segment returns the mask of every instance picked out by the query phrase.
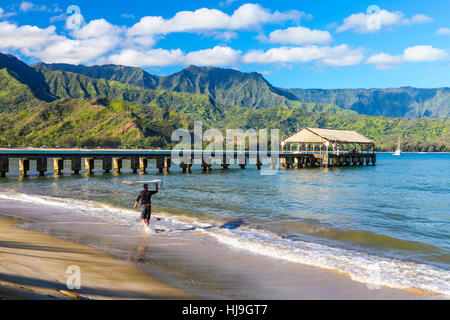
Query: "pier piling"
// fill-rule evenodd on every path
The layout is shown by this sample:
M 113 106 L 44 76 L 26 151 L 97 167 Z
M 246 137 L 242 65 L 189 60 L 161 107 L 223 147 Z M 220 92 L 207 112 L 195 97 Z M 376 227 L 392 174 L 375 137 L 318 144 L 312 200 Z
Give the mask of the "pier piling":
M 95 166 L 95 159 L 93 158 L 85 158 L 85 165 L 86 173 L 88 174 L 92 174 Z
M 5 176 L 6 178 L 6 173 L 9 172 L 9 159 L 5 157 L 1 157 L 3 158 L 0 158 L 0 177 L 4 178 Z
M 62 172 L 64 168 L 64 162 L 63 158 L 54 158 L 53 161 L 53 168 L 55 172 L 55 175 L 61 175 Z
M 19 169 L 24 177 L 27 176 L 28 172 L 30 169 L 30 160 L 26 158 L 19 158 Z
M 113 168 L 115 173 L 117 173 L 117 174 L 121 172 L 122 168 L 122 158 L 120 158 L 114 157 L 113 159 L 112 157 L 113 164 Z
M 71 170 L 75 173 L 73 174 L 78 175 L 80 173 L 81 169 L 81 157 L 74 157 L 72 158 L 71 159 Z
M 107 157 L 102 159 L 102 167 L 104 171 L 104 173 L 110 173 L 112 169 L 112 158 Z

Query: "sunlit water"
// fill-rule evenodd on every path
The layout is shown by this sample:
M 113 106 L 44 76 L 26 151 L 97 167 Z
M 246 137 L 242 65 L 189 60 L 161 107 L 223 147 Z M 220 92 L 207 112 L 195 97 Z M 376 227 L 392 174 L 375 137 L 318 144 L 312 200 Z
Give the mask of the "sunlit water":
M 154 228 L 174 233 L 185 232 L 191 237 L 207 238 L 240 250 L 288 261 L 344 272 L 357 281 L 399 288 L 417 288 L 450 295 L 450 154 L 403 154 L 400 158 L 387 154 L 378 154 L 377 165 L 352 168 L 306 169 L 282 170 L 274 176 L 265 176 L 251 166 L 244 170 L 236 168 L 224 171 L 217 168 L 210 173 L 202 173 L 198 167 L 192 174 L 183 174 L 176 168 L 168 175 L 157 174 L 154 168 L 145 176 L 126 174 L 116 175 L 99 173 L 93 176 L 33 177 L 18 180 L 15 162 L 11 161 L 12 171 L 8 178 L 0 180 L 0 201 L 20 200 L 39 206 L 66 208 L 60 211 L 60 222 L 70 215 L 80 221 L 108 223 L 140 232 L 139 212 L 131 209 L 139 188 L 123 185 L 120 181 L 158 178 L 164 182 L 161 192 L 153 198 L 154 217 L 163 217 L 161 221 L 154 220 Z

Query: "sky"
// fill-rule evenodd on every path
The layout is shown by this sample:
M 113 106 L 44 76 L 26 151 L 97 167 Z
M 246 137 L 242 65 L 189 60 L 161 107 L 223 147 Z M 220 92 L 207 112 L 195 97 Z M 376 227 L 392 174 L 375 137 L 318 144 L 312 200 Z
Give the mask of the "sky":
M 118 2 L 99 0 L 12 1 L 0 0 L 0 52 L 13 54 L 26 62 L 66 63 L 89 65 L 116 64 L 140 67 L 153 74 L 162 75 L 174 73 L 189 65 L 212 66 L 260 73 L 275 86 L 286 88 L 380 88 L 409 86 L 426 88 L 435 87 L 450 87 L 450 0 L 333 1 L 309 0 L 284 1 L 266 0 L 253 1 L 237 0 L 149 0 L 145 1 L 131 0 Z

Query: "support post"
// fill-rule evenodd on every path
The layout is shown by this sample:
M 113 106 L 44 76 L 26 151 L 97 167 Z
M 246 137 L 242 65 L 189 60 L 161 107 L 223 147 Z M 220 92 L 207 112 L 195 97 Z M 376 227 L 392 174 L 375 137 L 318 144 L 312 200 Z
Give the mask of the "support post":
M 145 174 L 147 169 L 148 163 L 148 159 L 143 157 L 140 157 L 139 160 L 139 166 L 142 174 Z
M 332 159 L 332 165 L 333 167 L 337 167 L 337 160 L 336 156 L 333 156 Z
M 19 169 L 22 173 L 22 176 L 27 176 L 30 166 L 29 167 L 30 161 L 31 160 L 24 158 L 19 158 Z
M 87 172 L 87 174 L 92 174 L 94 169 L 95 163 L 95 159 L 93 158 L 85 158 L 85 168 Z
M 4 178 L 5 176 L 6 178 L 6 173 L 9 172 L 9 159 L 7 158 L 0 158 L 0 177 Z
M 182 161 L 180 164 L 181 169 L 182 167 L 183 173 L 191 173 L 191 168 L 192 164 Z
M 162 157 L 158 157 L 156 160 L 156 167 L 158 168 L 159 172 L 159 173 L 163 173 L 164 167 L 164 158 Z
M 104 173 L 110 173 L 112 169 L 112 158 L 108 157 L 102 159 L 103 165 L 103 167 Z
M 55 172 L 56 175 L 61 175 L 62 172 L 64 168 L 64 162 L 63 158 L 54 158 L 53 161 L 53 168 Z
M 304 164 L 303 160 L 303 156 L 300 156 L 296 158 L 297 164 L 297 168 L 299 169 L 303 168 L 303 164 Z
M 351 161 L 351 157 L 350 155 L 346 155 L 345 158 L 345 166 L 350 166 Z
M 256 168 L 257 170 L 261 170 L 262 164 L 261 160 L 260 159 L 259 155 L 258 154 L 256 161 Z
M 81 157 L 73 157 L 75 158 L 71 158 L 71 170 L 74 171 L 74 174 L 77 175 L 80 173 L 81 169 Z
M 112 158 L 113 166 L 113 170 L 114 168 L 115 173 L 118 173 L 117 174 L 121 172 L 122 168 L 122 158 Z
M 36 165 L 38 173 L 39 171 L 39 176 L 44 176 L 46 171 L 47 171 L 47 158 L 37 158 L 36 161 Z
M 239 165 L 241 169 L 245 169 L 246 167 L 247 162 L 247 158 L 245 156 L 244 163 L 240 163 Z
M 139 158 L 137 157 L 132 157 L 134 158 L 130 158 L 131 164 L 131 168 L 133 173 L 137 173 L 137 172 L 139 168 Z
M 286 168 L 288 169 L 292 168 L 292 157 L 288 157 L 285 159 L 286 163 Z
M 211 170 L 211 164 L 210 160 L 212 159 L 206 159 L 202 158 L 202 166 L 203 172 L 210 172 Z M 210 161 L 205 161 L 208 160 Z
M 164 169 L 165 173 L 169 173 L 170 172 L 171 162 L 171 158 L 169 157 L 164 157 Z

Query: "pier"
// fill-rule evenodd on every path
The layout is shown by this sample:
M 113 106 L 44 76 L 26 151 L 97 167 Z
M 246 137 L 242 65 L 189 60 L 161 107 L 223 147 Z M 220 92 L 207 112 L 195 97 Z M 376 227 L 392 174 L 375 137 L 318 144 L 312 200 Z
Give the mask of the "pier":
M 268 160 L 266 152 L 264 158 L 249 152 L 239 153 L 224 153 L 223 159 L 218 164 L 208 160 L 201 151 L 201 161 L 197 164 L 193 155 L 190 160 L 186 158 L 176 164 L 172 159 L 172 151 L 128 151 L 124 150 L 104 151 L 68 150 L 63 151 L 55 150 L 4 150 L 0 151 L 0 177 L 5 177 L 9 171 L 10 161 L 18 161 L 18 167 L 22 176 L 28 176 L 33 161 L 36 165 L 36 170 L 40 176 L 44 176 L 52 168 L 55 175 L 61 175 L 64 170 L 70 170 L 71 174 L 78 175 L 84 170 L 85 174 L 93 174 L 96 161 L 102 164 L 96 168 L 106 173 L 120 174 L 124 166 L 124 162 L 128 160 L 130 164 L 129 169 L 134 173 L 144 174 L 148 172 L 149 164 L 153 161 L 158 173 L 170 173 L 172 167 L 179 166 L 183 173 L 191 173 L 194 165 L 200 167 L 203 172 L 210 172 L 214 166 L 223 170 L 229 169 L 230 165 L 237 165 L 242 169 L 248 168 L 251 163 L 250 159 L 254 159 L 252 164 L 255 169 L 260 170 L 263 166 L 264 160 Z M 330 153 L 327 157 L 323 154 L 311 153 L 281 152 L 276 154 L 279 164 L 271 162 L 272 169 L 278 165 L 286 169 L 301 168 L 350 166 L 375 165 L 376 161 L 376 154 L 352 153 L 336 155 Z M 198 156 L 199 152 L 192 152 Z
M 93 174 L 95 167 L 95 162 L 101 161 L 101 168 L 104 173 L 120 174 L 124 166 L 124 161 L 130 162 L 130 169 L 133 173 L 146 174 L 149 167 L 149 162 L 154 161 L 158 173 L 170 173 L 173 166 L 180 166 L 182 173 L 190 173 L 194 165 L 200 166 L 203 172 L 210 172 L 215 165 L 224 170 L 228 169 L 231 165 L 237 165 L 242 169 L 246 169 L 252 163 L 257 170 L 261 170 L 270 159 L 270 168 L 277 169 L 281 167 L 287 169 L 342 167 L 376 165 L 376 155 L 374 151 L 374 142 L 352 131 L 345 131 L 305 128 L 284 139 L 281 144 L 281 150 L 277 152 L 226 151 L 170 150 L 127 150 L 45 149 L 0 149 L 0 177 L 5 177 L 9 171 L 10 159 L 17 159 L 19 170 L 22 176 L 28 176 L 33 161 L 36 165 L 36 170 L 40 176 L 44 176 L 51 166 L 55 175 L 61 175 L 65 169 L 76 175 L 80 174 L 83 170 L 87 174 Z

